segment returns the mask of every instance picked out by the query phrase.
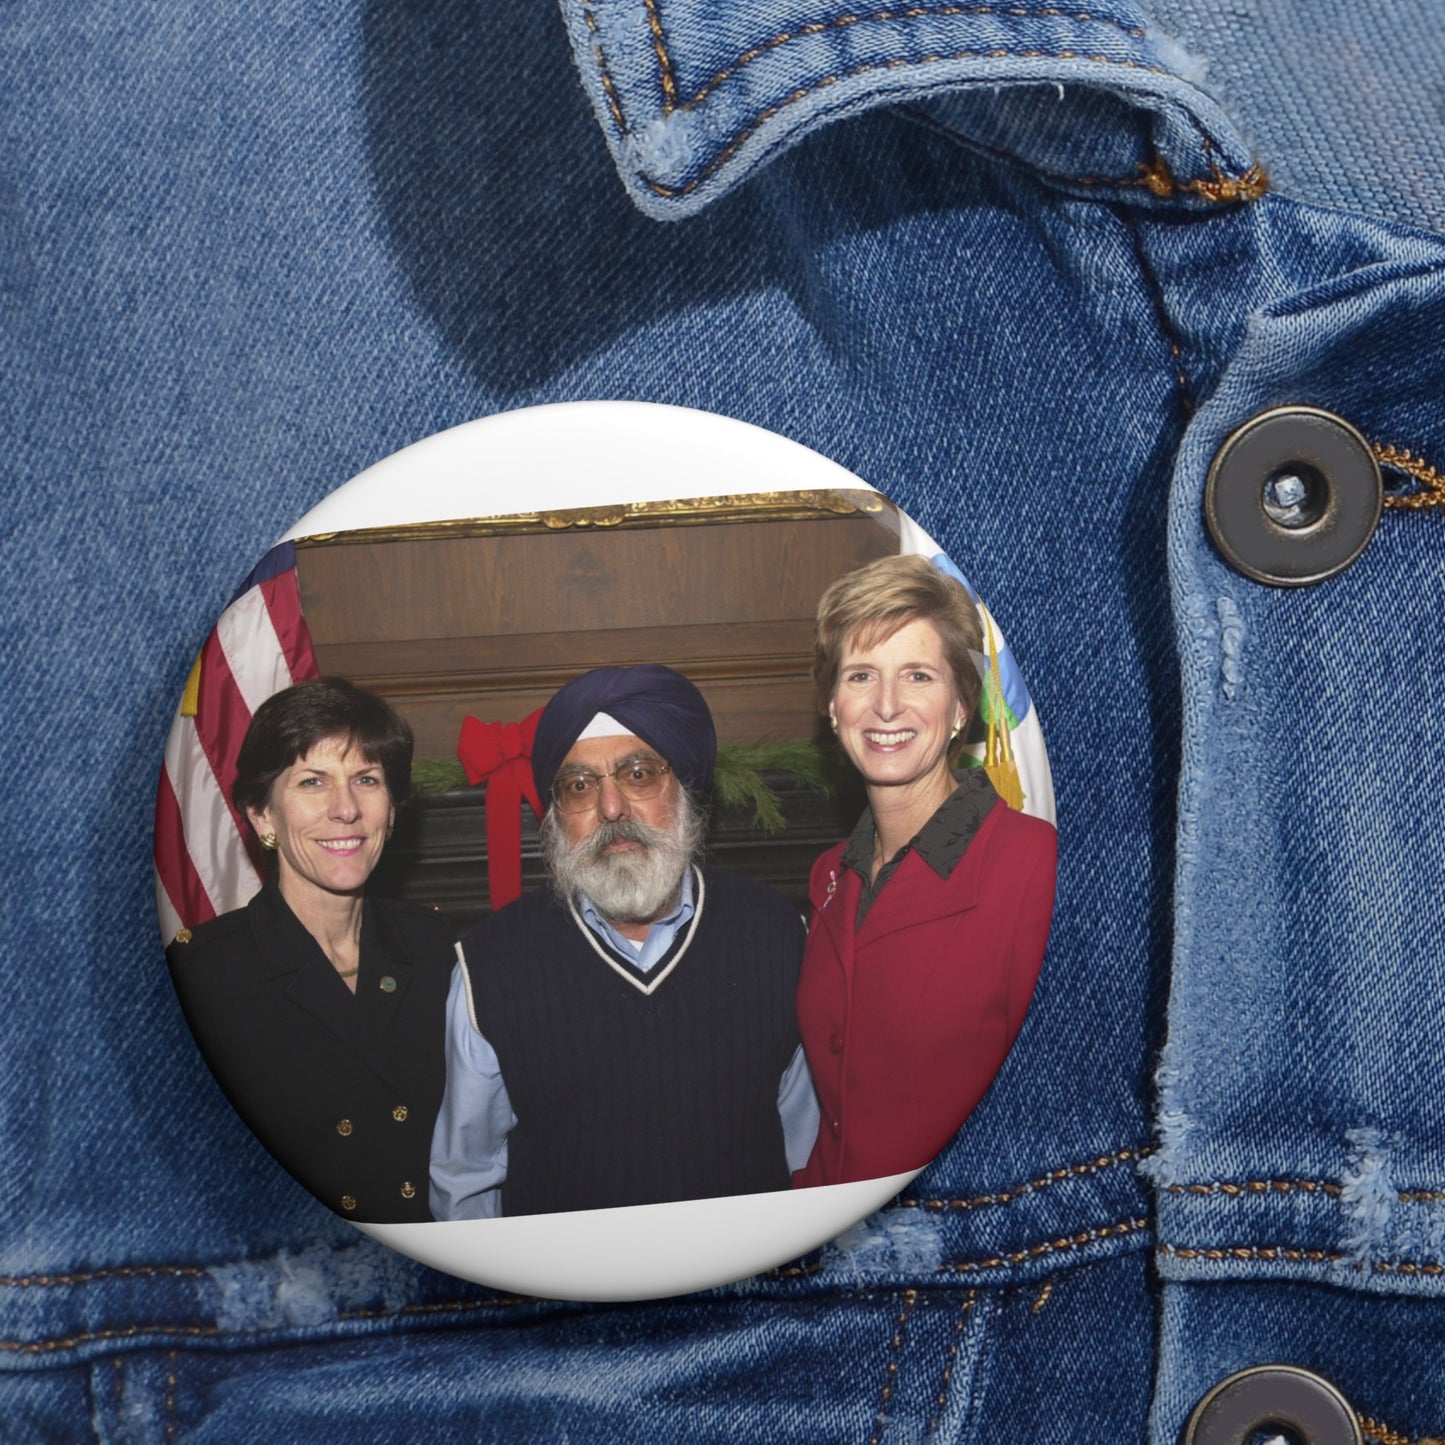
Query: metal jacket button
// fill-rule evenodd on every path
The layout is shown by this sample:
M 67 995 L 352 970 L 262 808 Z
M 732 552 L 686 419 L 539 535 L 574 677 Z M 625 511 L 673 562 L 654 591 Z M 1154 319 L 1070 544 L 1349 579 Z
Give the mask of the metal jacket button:
M 1281 586 L 1308 585 L 1335 575 L 1356 560 L 1373 535 L 1380 516 L 1383 494 L 1379 468 L 1367 442 L 1351 425 L 1331 413 L 1307 406 L 1286 406 L 1260 413 L 1234 432 L 1217 452 L 1204 489 L 1206 520 L 1217 547 L 1234 568 L 1256 581 Z
M 1222 1380 L 1198 1402 L 1186 1426 L 1181 1445 L 1247 1445 L 1264 1434 L 1281 1434 L 1300 1445 L 1363 1445 L 1362 1431 L 1353 1410 L 1335 1387 L 1307 1370 L 1285 1365 L 1263 1365 L 1240 1371 Z

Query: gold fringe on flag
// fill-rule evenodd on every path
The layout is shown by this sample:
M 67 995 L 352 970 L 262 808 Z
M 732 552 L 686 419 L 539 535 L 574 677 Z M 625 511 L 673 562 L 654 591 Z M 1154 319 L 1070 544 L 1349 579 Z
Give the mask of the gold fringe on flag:
M 1000 798 L 1011 808 L 1017 811 L 1023 808 L 1023 789 L 1009 734 L 997 644 L 991 617 L 984 608 L 980 609 L 988 637 L 990 667 L 987 685 L 989 689 L 989 714 L 987 728 L 984 768 Z
M 201 668 L 201 654 L 198 654 L 183 689 L 180 707 L 180 715 L 186 717 L 194 717 L 198 715 Z

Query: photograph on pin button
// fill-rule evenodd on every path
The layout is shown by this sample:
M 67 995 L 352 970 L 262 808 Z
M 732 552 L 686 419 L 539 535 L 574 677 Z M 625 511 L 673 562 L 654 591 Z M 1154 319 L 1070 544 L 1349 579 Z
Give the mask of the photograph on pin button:
M 1038 719 L 1007 640 L 962 570 L 886 498 L 820 456 L 743 423 L 675 408 L 594 402 L 505 414 L 409 447 L 331 495 L 262 558 L 222 613 L 185 684 L 168 741 L 156 816 L 157 897 L 172 976 L 200 1050 L 239 1115 L 293 1176 L 334 1212 L 440 1269 L 540 1293 L 615 1298 L 701 1287 L 794 1257 L 876 1206 L 948 1142 L 993 1077 L 1019 1027 L 1042 959 L 1054 887 L 1053 794 Z M 675 433 L 713 457 L 690 487 L 747 479 L 752 491 L 637 485 L 642 457 Z M 771 1218 L 775 1247 L 742 1244 L 717 1267 L 691 1260 L 698 1232 L 750 1237 L 726 1207 Z M 638 1228 L 665 1206 L 660 1264 L 638 1265 Z M 556 1238 L 578 1239 L 569 1282 L 530 1252 L 557 1256 Z M 474 1242 L 509 1230 L 519 1249 Z M 595 1245 L 622 1230 L 605 1261 Z M 568 1215 L 590 1227 L 556 1234 Z

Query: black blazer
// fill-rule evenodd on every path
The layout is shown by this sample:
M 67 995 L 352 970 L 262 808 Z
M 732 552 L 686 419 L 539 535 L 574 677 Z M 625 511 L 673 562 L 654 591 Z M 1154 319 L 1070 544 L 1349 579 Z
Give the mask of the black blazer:
M 445 1081 L 445 1004 L 454 958 L 454 931 L 436 912 L 416 905 L 380 898 L 365 899 L 357 993 L 353 996 L 316 942 L 285 903 L 273 879 L 250 903 L 180 936 L 166 953 L 188 1023 L 217 1080 L 242 1118 L 292 1175 L 330 1208 L 349 1219 L 383 1222 L 428 1220 L 428 1172 L 431 1136 Z

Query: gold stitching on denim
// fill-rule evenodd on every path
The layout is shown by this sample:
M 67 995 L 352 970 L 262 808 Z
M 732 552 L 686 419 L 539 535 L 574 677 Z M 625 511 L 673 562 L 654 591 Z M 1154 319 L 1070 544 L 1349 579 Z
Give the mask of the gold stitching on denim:
M 1155 1247 L 1159 1253 L 1186 1260 L 1205 1260 L 1213 1262 L 1237 1259 L 1247 1261 L 1259 1260 L 1272 1261 L 1340 1263 L 1349 1258 L 1344 1253 L 1280 1246 L 1241 1246 L 1198 1248 L 1160 1244 Z
M 1408 450 L 1390 445 L 1372 444 L 1371 450 L 1380 464 L 1403 472 L 1422 484 L 1424 490 L 1406 495 L 1386 495 L 1383 500 L 1384 507 L 1418 510 L 1445 506 L 1445 475 Z
M 176 1429 L 174 1415 L 177 1374 L 176 1368 L 178 1357 L 177 1351 L 173 1349 L 167 1355 L 169 1366 L 166 1383 L 167 1388 L 164 1400 L 165 1424 L 165 1436 L 167 1440 L 175 1439 Z
M 944 19 L 962 16 L 1007 16 L 1015 18 L 1060 18 L 1109 27 L 1132 39 L 1145 39 L 1146 31 L 1108 18 L 1054 7 L 1033 11 L 1020 7 L 951 4 L 879 10 L 870 14 L 852 14 L 812 23 L 773 36 L 741 54 L 729 65 L 717 72 L 688 99 L 676 103 L 672 83 L 672 62 L 662 41 L 660 24 L 653 20 L 655 0 L 648 0 L 649 15 L 660 60 L 664 67 L 664 88 L 673 100 L 664 110 L 695 108 L 721 84 L 764 55 L 794 41 L 829 31 L 848 28 L 861 23 L 889 23 L 917 19 Z M 1048 52 L 1041 51 L 1011 52 L 1015 55 L 1042 56 Z M 985 52 L 994 57 L 1007 56 L 1011 51 Z M 1064 52 L 1061 58 L 1074 58 L 1074 52 Z
M 490 1296 L 476 1301 L 452 1301 L 405 1305 L 395 1308 L 383 1307 L 338 1312 L 337 1318 L 346 1321 L 383 1318 L 392 1315 L 416 1315 L 440 1313 L 461 1313 L 483 1308 L 498 1307 L 509 1307 L 536 1302 L 529 1296 Z
M 1269 189 L 1268 175 L 1258 163 L 1253 164 L 1240 176 L 1229 176 L 1211 157 L 1209 161 L 1210 177 L 1181 182 L 1177 179 L 1163 156 L 1156 154 L 1148 165 L 1141 165 L 1141 183 L 1154 195 L 1162 199 L 1186 193 L 1195 195 L 1212 204 L 1255 201 Z M 1205 138 L 1206 153 L 1213 151 Z
M 250 1335 L 274 1333 L 271 1327 L 253 1330 L 224 1330 L 217 1325 L 193 1326 L 146 1324 L 84 1332 L 65 1338 L 32 1342 L 0 1340 L 0 1352 L 24 1354 L 44 1354 L 95 1342 L 140 1338 L 148 1336 L 243 1339 Z M 511 1307 L 535 1302 L 527 1297 L 504 1297 L 498 1296 L 472 1301 L 458 1301 L 405 1305 L 398 1308 L 381 1308 L 338 1312 L 336 1319 L 347 1322 L 398 1316 L 440 1313 L 458 1313 L 493 1307 Z
M 592 39 L 593 52 L 597 60 L 601 79 L 613 119 L 620 133 L 626 135 L 627 129 L 617 92 L 600 43 L 597 23 L 590 5 L 583 5 L 583 15 Z
M 653 39 L 653 47 L 659 61 L 661 82 L 664 94 L 663 113 L 668 115 L 676 106 L 676 91 L 673 66 L 666 44 L 656 0 L 645 0 L 649 24 Z
M 1321 1193 L 1337 1197 L 1343 1192 L 1340 1184 L 1324 1180 L 1301 1178 L 1297 1179 L 1259 1179 L 1240 1181 L 1218 1181 L 1190 1184 L 1172 1184 L 1165 1187 L 1167 1192 L 1174 1194 L 1205 1195 L 1219 1194 L 1233 1200 L 1251 1194 L 1304 1192 L 1309 1193 Z M 1445 1189 L 1416 1188 L 1397 1191 L 1397 1201 L 1405 1203 L 1432 1203 L 1445 1202 Z
M 125 1266 L 70 1274 L 19 1276 L 0 1276 L 0 1286 L 23 1288 L 78 1284 L 113 1278 L 135 1278 L 165 1276 L 192 1278 L 204 1276 L 209 1272 L 205 1269 L 192 1266 Z
M 1145 1218 L 1135 1218 L 1116 1224 L 1102 1226 L 1067 1237 L 1040 1243 L 1023 1250 L 987 1259 L 951 1262 L 939 1267 L 943 1272 L 965 1273 L 1019 1264 L 1054 1253 L 1077 1249 L 1102 1240 L 1125 1236 L 1150 1228 L 1150 1221 Z
M 797 1264 L 765 1271 L 761 1274 L 760 1278 L 777 1280 L 801 1277 L 820 1273 L 822 1269 L 822 1263 L 820 1259 L 807 1264 Z
M 94 1342 L 137 1338 L 153 1335 L 172 1337 L 219 1337 L 223 1332 L 218 1326 L 193 1326 L 137 1325 L 128 1327 L 86 1332 L 60 1339 L 32 1342 L 0 1340 L 0 1351 L 23 1354 L 43 1354 Z
M 1364 1434 L 1382 1445 L 1442 1445 L 1441 1439 L 1436 1436 L 1424 1437 L 1414 1440 L 1363 1414 L 1356 1412 L 1357 1420 Z
M 1156 1152 L 1153 1148 L 1127 1149 L 1053 1170 L 1035 1179 L 1012 1188 L 967 1199 L 929 1199 L 899 1198 L 898 1207 L 927 1209 L 934 1211 L 964 1211 L 982 1207 L 1008 1204 L 1027 1194 L 1066 1180 L 1089 1175 L 1119 1164 L 1142 1160 Z
M 1081 23 L 1107 26 L 1132 39 L 1144 39 L 1147 31 L 1109 18 L 1050 6 L 1037 10 L 989 5 L 918 6 L 837 17 L 778 34 L 744 52 L 684 101 L 677 101 L 674 63 L 666 44 L 656 0 L 645 0 L 664 95 L 663 116 L 697 107 L 722 83 L 762 56 L 796 40 L 865 22 L 888 23 L 923 18 L 948 18 L 965 15 L 988 15 L 1024 18 L 1062 18 Z M 1239 177 L 1231 177 L 1211 161 L 1211 178 L 1179 183 L 1161 156 L 1139 166 L 1141 175 L 1133 178 L 1069 177 L 1054 173 L 1055 179 L 1070 179 L 1084 185 L 1144 185 L 1161 198 L 1188 191 L 1211 203 L 1256 199 L 1268 189 L 1268 177 L 1257 163 Z M 1083 59 L 1088 63 L 1135 69 L 1171 77 L 1169 69 L 1097 53 L 1081 56 L 1076 50 L 1011 49 L 997 48 L 987 51 L 965 50 L 949 55 L 931 54 L 915 60 L 904 58 L 860 65 L 845 73 L 848 78 L 876 70 L 976 58 Z M 668 187 L 638 172 L 638 179 L 657 195 L 667 198 L 686 196 L 718 170 L 750 136 L 787 106 L 837 82 L 840 77 L 832 74 L 794 92 L 757 115 L 694 180 L 680 187 Z M 584 5 L 583 13 L 592 36 L 600 76 L 618 132 L 624 138 L 630 134 L 590 6 Z M 1212 150 L 1208 137 L 1201 135 L 1206 155 Z
M 963 1331 L 976 1302 L 977 1289 L 969 1289 L 958 1314 L 952 1339 L 947 1353 L 936 1396 L 936 1409 L 924 1432 L 925 1439 L 932 1435 L 940 1419 L 947 1400 L 947 1396 L 952 1374 L 957 1362 L 957 1357 Z
M 636 174 L 646 188 L 664 198 L 676 198 L 688 195 L 720 169 L 743 144 L 765 124 L 788 106 L 806 98 L 815 91 L 835 84 L 841 79 L 850 78 L 876 70 L 916 66 L 950 60 L 1028 56 L 1034 58 L 1081 59 L 1075 51 L 1048 52 L 1042 51 L 1017 52 L 964 50 L 950 55 L 932 55 L 916 60 L 907 59 L 865 63 L 839 75 L 827 76 L 793 92 L 774 105 L 763 110 L 733 139 L 697 177 L 681 186 L 671 187 L 649 179 L 642 171 Z M 1103 60 L 1104 64 L 1162 75 L 1172 74 L 1164 68 L 1130 60 Z M 1214 184 L 1200 181 L 1185 184 L 1181 189 L 1192 189 Z M 1266 184 L 1258 166 L 1253 166 L 1247 176 L 1259 171 L 1261 194 Z M 1221 174 L 1219 184 L 1235 182 Z
M 1233 1260 L 1252 1261 L 1256 1260 L 1321 1263 L 1348 1263 L 1351 1257 L 1341 1252 L 1282 1246 L 1185 1247 L 1160 1244 L 1155 1247 L 1159 1253 L 1186 1260 L 1203 1260 L 1214 1262 Z M 1423 1275 L 1433 1277 L 1445 1275 L 1445 1265 L 1435 1261 L 1379 1260 L 1370 1262 L 1368 1266 L 1374 1273 L 1396 1273 L 1408 1276 Z M 1365 1268 L 1364 1262 L 1355 1262 L 1355 1268 Z
M 1305 1192 L 1321 1192 L 1335 1197 L 1341 1194 L 1342 1186 L 1333 1182 L 1313 1179 L 1264 1179 L 1235 1182 L 1220 1182 L 1189 1184 L 1173 1184 L 1166 1186 L 1167 1192 L 1175 1194 L 1210 1195 L 1218 1193 L 1230 1198 L 1237 1198 L 1247 1194 Z
M 1212 191 L 1221 178 L 1227 182 L 1231 180 L 1211 161 L 1211 177 L 1209 181 L 1178 184 L 1169 172 L 1169 184 L 1163 188 L 1159 168 L 1163 163 L 1159 157 L 1148 163 L 1140 162 L 1133 176 L 1082 176 L 1046 167 L 1013 151 L 971 138 L 966 142 L 971 148 L 1025 167 L 1049 180 L 1088 187 L 1147 188 L 1164 198 L 1202 185 Z M 1233 198 L 1252 200 L 1268 191 L 1269 180 L 1262 167 L 1255 163 L 1237 182 L 1250 193 Z M 1206 155 L 1212 155 L 1213 148 L 1208 139 L 1195 125 Z M 1019 52 L 1024 56 L 1042 56 L 1042 52 Z M 1220 199 L 1206 195 L 1205 199 Z
M 906 1321 L 918 1298 L 918 1290 L 910 1288 L 904 1291 L 903 1303 L 898 1315 L 890 1345 L 890 1355 L 876 1418 L 877 1425 L 869 1445 L 880 1445 L 882 1433 L 887 1420 L 887 1408 L 895 1386 L 898 1369 L 898 1358 L 902 1343 Z
M 1051 1278 L 1047 1280 L 1031 1308 L 1030 1313 L 1036 1315 L 1045 1308 L 1053 1292 L 1055 1285 L 1055 1281 Z

